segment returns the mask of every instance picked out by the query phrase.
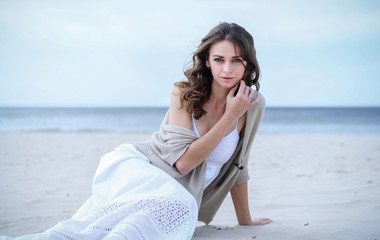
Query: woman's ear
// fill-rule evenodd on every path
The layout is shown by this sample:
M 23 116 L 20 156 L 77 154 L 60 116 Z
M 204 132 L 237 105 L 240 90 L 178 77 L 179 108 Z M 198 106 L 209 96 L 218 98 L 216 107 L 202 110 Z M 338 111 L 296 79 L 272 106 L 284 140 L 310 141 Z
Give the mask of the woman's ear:
M 209 68 L 210 68 L 210 63 L 208 58 L 206 58 L 206 67 Z

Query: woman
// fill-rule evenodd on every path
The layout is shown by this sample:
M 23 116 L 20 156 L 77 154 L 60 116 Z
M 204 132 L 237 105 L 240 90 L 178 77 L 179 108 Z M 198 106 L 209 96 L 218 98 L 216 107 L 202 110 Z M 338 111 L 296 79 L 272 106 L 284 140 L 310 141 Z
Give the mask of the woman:
M 262 225 L 272 222 L 267 218 L 251 219 L 248 205 L 247 186 L 248 175 L 247 164 L 254 136 L 262 118 L 265 103 L 263 96 L 249 87 L 254 85 L 259 89 L 259 71 L 252 36 L 243 28 L 235 24 L 221 23 L 210 31 L 202 41 L 193 57 L 192 65 L 185 71 L 186 81 L 176 82 L 172 90 L 170 108 L 165 117 L 159 131 L 153 134 L 151 139 L 146 142 L 120 145 L 114 151 L 103 156 L 95 175 L 93 183 L 93 192 L 90 198 L 70 220 L 61 222 L 42 233 L 23 236 L 18 239 L 191 239 L 198 219 L 209 224 L 229 191 L 232 197 L 239 225 Z

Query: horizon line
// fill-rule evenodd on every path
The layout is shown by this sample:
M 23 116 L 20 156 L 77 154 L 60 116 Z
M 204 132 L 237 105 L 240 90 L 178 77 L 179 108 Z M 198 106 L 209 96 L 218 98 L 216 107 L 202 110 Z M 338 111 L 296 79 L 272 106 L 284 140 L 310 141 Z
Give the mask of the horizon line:
M 171 107 L 169 105 L 163 106 L 145 105 L 147 106 L 111 106 L 113 105 L 105 106 L 41 106 L 43 105 L 37 106 L 1 106 L 0 104 L 0 109 L 54 109 L 83 109 L 108 108 L 160 108 L 167 108 Z M 380 105 L 342 105 L 329 106 L 323 105 L 318 106 L 316 105 L 305 106 L 301 105 L 297 106 L 291 105 L 284 106 L 276 105 L 268 105 L 264 107 L 267 108 L 380 108 Z

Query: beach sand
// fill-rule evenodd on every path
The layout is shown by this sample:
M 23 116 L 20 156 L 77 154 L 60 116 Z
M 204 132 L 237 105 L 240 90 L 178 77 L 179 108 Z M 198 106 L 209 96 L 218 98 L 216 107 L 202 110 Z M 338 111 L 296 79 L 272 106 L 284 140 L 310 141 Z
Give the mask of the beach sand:
M 250 176 L 249 187 L 249 200 L 252 217 L 270 217 L 275 222 L 265 226 L 246 227 L 238 226 L 230 195 L 226 200 L 209 226 L 199 223 L 193 239 L 282 239 L 357 239 L 380 240 L 380 135 L 345 135 L 323 134 L 308 135 L 284 134 L 275 135 L 259 134 L 255 140 L 249 163 Z M 60 221 L 71 217 L 91 194 L 91 182 L 101 156 L 122 143 L 141 141 L 149 138 L 151 134 L 89 133 L 91 132 L 67 133 L 47 132 L 45 133 L 0 133 L 0 235 L 15 236 L 43 231 Z

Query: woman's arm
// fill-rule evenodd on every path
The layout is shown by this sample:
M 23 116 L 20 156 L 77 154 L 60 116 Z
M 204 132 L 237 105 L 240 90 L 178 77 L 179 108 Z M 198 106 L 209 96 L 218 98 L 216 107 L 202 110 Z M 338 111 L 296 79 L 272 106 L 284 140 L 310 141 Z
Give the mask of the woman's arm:
M 225 136 L 232 130 L 235 125 L 237 120 L 251 107 L 257 103 L 258 99 L 252 102 L 254 95 L 248 88 L 251 88 L 241 83 L 239 90 L 236 96 L 233 96 L 237 88 L 237 86 L 230 90 L 230 92 L 227 97 L 226 104 L 226 109 L 224 114 L 218 122 L 205 134 L 200 138 L 191 143 L 185 153 L 179 158 L 175 164 L 176 167 L 181 174 L 186 175 L 205 160 L 223 138 Z M 190 129 L 192 129 L 191 115 L 187 111 L 185 107 L 180 108 L 181 105 L 180 100 L 180 91 L 177 86 L 172 89 L 171 102 L 171 107 L 169 119 L 169 124 L 184 127 Z
M 224 136 L 228 134 L 228 130 L 233 128 L 233 119 L 229 119 L 223 116 L 217 123 L 216 125 L 212 127 L 209 131 L 200 138 L 191 143 L 185 153 L 176 161 L 175 165 L 178 170 L 181 174 L 186 175 L 190 172 L 196 167 L 203 162 L 218 144 Z M 172 91 L 171 100 L 171 105 L 169 119 L 169 125 L 175 125 L 187 128 L 192 130 L 192 124 L 191 115 L 187 111 L 185 107 L 180 108 L 180 92 L 178 88 L 174 87 Z
M 248 199 L 248 191 L 247 182 L 244 182 L 244 183 L 233 186 L 230 191 L 234 206 L 239 225 L 264 225 L 272 222 L 272 220 L 268 218 L 259 218 L 251 219 L 249 208 Z

